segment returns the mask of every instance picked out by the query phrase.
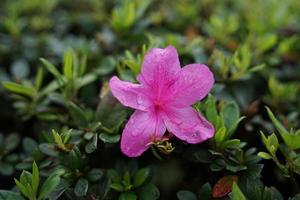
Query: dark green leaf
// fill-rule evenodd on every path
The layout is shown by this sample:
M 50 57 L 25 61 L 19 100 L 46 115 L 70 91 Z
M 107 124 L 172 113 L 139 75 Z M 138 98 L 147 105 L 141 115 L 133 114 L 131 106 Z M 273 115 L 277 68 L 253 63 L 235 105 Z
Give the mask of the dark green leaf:
M 96 181 L 97 181 L 102 178 L 103 174 L 103 171 L 99 169 L 92 169 L 92 170 L 88 172 L 87 176 L 88 180 L 93 182 Z
M 139 170 L 135 173 L 133 183 L 134 187 L 138 187 L 142 185 L 144 182 L 145 184 L 146 179 L 148 178 L 150 174 L 150 170 L 148 168 L 144 168 Z
M 3 190 L 0 190 L 0 200 L 24 200 L 24 198 L 19 194 L 15 192 Z
M 212 197 L 212 188 L 210 184 L 208 183 L 204 183 L 206 184 L 202 185 L 201 189 L 198 196 L 199 196 L 201 200 L 210 200 Z
M 46 180 L 42 186 L 38 197 L 38 200 L 41 200 L 47 198 L 50 193 L 55 190 L 55 188 L 59 185 L 60 181 L 60 178 L 58 174 L 54 173 L 55 174 L 51 174 Z
M 71 115 L 76 124 L 81 127 L 86 128 L 88 125 L 88 121 L 84 112 L 82 109 L 72 102 L 70 102 L 68 107 Z
M 80 178 L 77 182 L 74 189 L 75 195 L 78 197 L 82 197 L 86 195 L 88 190 L 89 184 L 87 180 L 82 178 Z
M 97 148 L 97 142 L 98 138 L 97 134 L 94 134 L 94 135 L 91 141 L 88 142 L 85 146 L 85 150 L 87 153 L 91 153 L 95 151 Z
M 177 196 L 179 200 L 197 200 L 197 197 L 193 192 L 185 190 L 184 190 L 177 192 Z
M 137 198 L 136 194 L 135 194 L 132 192 L 125 192 L 127 193 L 123 193 L 119 196 L 119 200 L 137 200 Z
M 105 133 L 100 133 L 99 135 L 99 139 L 100 139 L 105 143 L 115 143 L 119 142 L 120 138 L 120 135 L 116 134 L 117 135 L 113 135 Z

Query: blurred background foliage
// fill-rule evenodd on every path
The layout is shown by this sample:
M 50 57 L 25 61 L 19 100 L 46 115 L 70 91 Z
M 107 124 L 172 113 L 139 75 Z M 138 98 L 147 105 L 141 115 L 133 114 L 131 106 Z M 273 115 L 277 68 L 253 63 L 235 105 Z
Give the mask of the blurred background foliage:
M 2 0 L 0 4 L 0 101 L 0 189 L 0 199 L 123 199 L 176 199 L 185 200 L 221 198 L 226 199 L 299 199 L 299 177 L 300 169 L 299 138 L 300 119 L 300 1 L 294 0 L 139 0 L 43 0 Z M 116 74 L 125 80 L 136 81 L 135 77 L 139 72 L 143 58 L 148 49 L 155 47 L 164 47 L 171 44 L 178 49 L 182 65 L 195 62 L 207 64 L 215 74 L 216 83 L 210 95 L 202 102 L 195 105 L 216 127 L 216 136 L 204 144 L 188 145 L 174 139 L 172 143 L 175 149 L 171 154 L 163 144 L 135 159 L 128 159 L 120 153 L 119 146 L 120 133 L 131 111 L 120 105 L 110 94 L 107 82 L 112 75 Z M 12 177 L 20 177 L 20 182 L 16 179 L 17 189 Z M 39 180 L 35 177 L 40 177 L 44 183 L 38 187 Z

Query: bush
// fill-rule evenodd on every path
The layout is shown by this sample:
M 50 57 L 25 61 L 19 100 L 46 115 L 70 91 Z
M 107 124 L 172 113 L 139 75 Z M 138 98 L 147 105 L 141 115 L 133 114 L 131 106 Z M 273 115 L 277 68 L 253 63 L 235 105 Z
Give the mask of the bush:
M 71 1 L 47 0 L 2 0 L 0 11 L 0 96 L 0 200 L 87 199 L 151 200 L 156 199 L 203 200 L 215 199 L 262 200 L 285 199 L 295 200 L 300 198 L 299 180 L 300 170 L 300 104 L 299 100 L 300 94 L 300 3 L 296 0 L 277 1 L 273 0 L 223 0 L 176 0 L 172 1 L 144 0 L 116 0 L 112 1 L 78 0 Z M 212 130 L 210 123 L 215 129 L 213 137 L 205 131 L 195 136 L 210 137 L 201 143 L 191 141 L 183 136 L 179 140 L 175 129 L 170 130 L 165 120 L 163 126 L 167 126 L 168 130 L 165 136 L 153 138 L 146 146 L 148 150 L 132 157 L 120 144 L 125 139 L 121 137 L 129 118 L 133 112 L 114 91 L 110 80 L 113 75 L 130 82 L 142 82 L 139 76 L 145 58 L 154 52 L 153 48 L 165 48 L 171 45 L 178 50 L 181 66 L 193 63 L 202 63 L 208 66 L 214 77 L 215 83 L 205 98 L 192 105 L 194 110 L 203 115 L 202 123 L 207 119 L 206 130 Z M 162 67 L 167 56 L 156 54 L 149 60 L 150 65 Z M 166 88 L 167 83 L 157 78 L 152 85 Z M 144 132 L 141 124 L 135 123 L 132 130 Z M 168 77 L 161 71 L 155 71 L 155 76 Z M 206 84 L 195 80 L 191 87 Z M 151 120 L 142 120 L 145 126 L 151 126 Z M 198 95 L 205 89 L 200 87 L 194 93 Z M 135 145 L 145 141 L 130 139 Z M 191 88 L 186 88 L 179 93 L 184 95 Z M 188 125 L 191 119 L 183 118 Z M 124 95 L 136 95 L 126 91 Z

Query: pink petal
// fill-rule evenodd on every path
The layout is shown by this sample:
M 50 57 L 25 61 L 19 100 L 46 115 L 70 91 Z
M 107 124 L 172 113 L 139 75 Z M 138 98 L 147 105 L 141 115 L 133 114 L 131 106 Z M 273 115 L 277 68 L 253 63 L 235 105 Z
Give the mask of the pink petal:
M 145 110 L 149 107 L 151 103 L 149 99 L 146 94 L 147 94 L 147 90 L 144 86 L 124 81 L 122 81 L 115 76 L 110 79 L 109 84 L 111 90 L 113 95 L 124 105 L 135 109 L 141 110 Z
M 202 64 L 189 64 L 181 69 L 178 81 L 174 84 L 170 90 L 174 92 L 172 94 L 174 101 L 171 103 L 179 107 L 183 107 L 191 105 L 196 102 L 204 98 L 210 91 L 214 83 L 214 78 L 213 74 L 208 67 Z
M 180 139 L 192 144 L 199 143 L 206 140 L 210 138 L 214 135 L 214 128 L 210 122 L 208 121 L 191 107 L 188 107 L 184 108 L 170 108 L 164 113 L 163 118 L 164 122 L 168 130 Z
M 177 51 L 173 46 L 169 46 L 165 49 L 155 48 L 151 49 L 145 56 L 143 61 L 140 75 L 138 75 L 137 80 L 144 85 L 147 85 L 152 88 L 154 96 L 156 99 L 161 97 L 162 93 L 164 93 L 170 85 L 172 85 L 177 79 L 177 74 L 180 70 L 180 64 L 178 56 Z
M 138 111 L 137 109 L 130 118 L 123 131 L 121 141 L 121 149 L 123 153 L 130 157 L 135 157 L 139 156 L 148 149 L 152 140 L 163 135 L 166 129 L 161 118 L 157 115 L 152 114 L 148 112 Z

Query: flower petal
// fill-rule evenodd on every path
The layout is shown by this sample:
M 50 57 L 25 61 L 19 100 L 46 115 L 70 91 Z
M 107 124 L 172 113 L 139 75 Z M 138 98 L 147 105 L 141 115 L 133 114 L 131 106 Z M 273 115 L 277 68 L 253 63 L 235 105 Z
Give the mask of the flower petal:
M 214 78 L 213 74 L 207 66 L 202 64 L 191 64 L 182 68 L 180 72 L 179 78 L 177 82 L 172 86 L 170 90 L 173 91 L 172 98 L 172 104 L 181 107 L 185 107 L 191 105 L 196 102 L 202 99 L 208 94 L 212 87 L 214 83 Z
M 109 84 L 111 90 L 113 95 L 124 105 L 135 109 L 141 110 L 145 110 L 149 107 L 151 103 L 147 95 L 147 90 L 144 86 L 124 81 L 122 81 L 115 76 L 110 79 Z
M 210 138 L 214 135 L 214 128 L 210 122 L 208 121 L 191 107 L 187 107 L 185 108 L 170 108 L 164 113 L 163 118 L 165 124 L 168 130 L 180 139 L 185 141 L 189 143 L 199 143 L 206 140 Z
M 162 86 L 168 83 L 173 82 L 177 78 L 176 74 L 180 71 L 180 65 L 178 56 L 177 51 L 174 46 L 168 46 L 168 47 L 164 49 L 156 48 L 151 49 L 145 56 L 142 65 L 141 73 L 137 78 L 137 80 L 141 82 L 139 83 L 145 84 L 153 88 L 158 88 L 158 86 Z
M 148 149 L 152 140 L 158 137 L 160 137 L 164 134 L 166 129 L 161 118 L 157 115 L 152 114 L 148 112 L 138 111 L 137 109 L 130 118 L 123 131 L 121 141 L 121 149 L 123 153 L 130 157 L 135 157 L 139 156 Z

